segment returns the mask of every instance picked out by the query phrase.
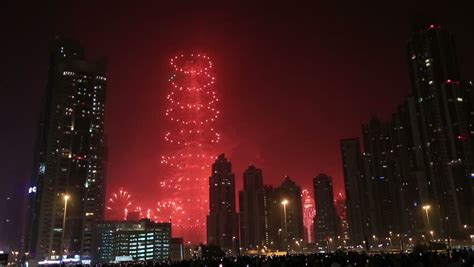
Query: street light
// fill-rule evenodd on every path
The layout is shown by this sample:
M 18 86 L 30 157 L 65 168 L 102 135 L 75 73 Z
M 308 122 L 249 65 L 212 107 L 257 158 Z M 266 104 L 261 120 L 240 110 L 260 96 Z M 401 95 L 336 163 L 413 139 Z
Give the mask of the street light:
M 61 245 L 64 246 L 63 251 L 64 253 L 65 248 L 64 244 L 65 230 L 66 217 L 67 209 L 67 204 L 70 197 L 68 194 L 66 194 L 63 196 L 64 202 L 64 208 L 63 219 L 62 232 Z
M 330 243 L 332 243 L 333 239 L 332 238 L 328 238 L 327 241 L 327 245 L 328 253 L 331 253 L 331 247 Z
M 284 225 L 285 235 L 287 235 L 287 226 L 286 211 L 286 205 L 290 202 L 286 199 L 285 199 L 283 200 L 282 200 L 281 204 L 283 205 L 284 217 Z
M 236 242 L 236 238 L 234 235 L 232 238 L 232 251 L 233 253 L 237 253 L 236 251 L 235 240 Z
M 429 215 L 429 211 L 431 208 L 431 206 L 429 205 L 425 205 L 421 207 L 423 208 L 421 209 L 425 210 L 425 211 L 427 222 L 428 229 L 432 228 L 431 227 L 430 224 Z

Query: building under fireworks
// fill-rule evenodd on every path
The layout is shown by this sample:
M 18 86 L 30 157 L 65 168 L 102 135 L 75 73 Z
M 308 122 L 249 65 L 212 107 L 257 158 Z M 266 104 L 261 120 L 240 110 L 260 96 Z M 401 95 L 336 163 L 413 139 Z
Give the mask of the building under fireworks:
M 215 79 L 212 74 L 213 64 L 209 57 L 203 54 L 182 54 L 171 58 L 170 63 L 173 72 L 169 80 L 170 90 L 167 96 L 168 105 L 165 114 L 170 123 L 169 131 L 165 133 L 164 139 L 170 145 L 172 153 L 162 156 L 161 163 L 169 167 L 170 174 L 162 180 L 160 185 L 167 198 L 159 202 L 157 216 L 161 219 L 169 219 L 164 217 L 169 216 L 179 236 L 183 236 L 186 242 L 198 243 L 205 241 L 206 217 L 208 209 L 208 176 L 210 165 L 215 159 L 214 147 L 220 140 L 220 135 L 214 127 L 216 121 L 219 115 L 216 105 L 218 101 L 216 93 L 213 89 Z

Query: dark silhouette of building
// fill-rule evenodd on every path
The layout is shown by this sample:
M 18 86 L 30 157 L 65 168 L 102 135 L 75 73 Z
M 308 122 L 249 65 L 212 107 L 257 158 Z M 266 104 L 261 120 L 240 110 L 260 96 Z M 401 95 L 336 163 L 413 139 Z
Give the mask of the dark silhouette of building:
M 276 202 L 276 197 L 275 189 L 270 185 L 264 185 L 263 192 L 263 201 L 264 207 L 263 205 L 264 217 L 264 235 L 265 243 L 268 247 L 273 248 L 279 248 L 281 245 L 281 236 L 279 236 L 279 226 L 280 218 L 279 220 L 280 210 L 275 207 L 277 207 Z
M 103 219 L 105 179 L 104 161 L 105 155 L 104 126 L 106 84 L 106 66 L 105 61 L 91 62 L 84 59 L 84 51 L 79 42 L 57 38 L 53 43 L 50 55 L 50 66 L 44 108 L 42 112 L 35 158 L 34 173 L 31 181 L 28 207 L 29 221 L 25 236 L 25 246 L 27 251 L 38 259 L 63 255 L 79 255 L 86 260 L 90 257 L 93 238 L 93 230 L 97 221 Z
M 141 217 L 141 212 L 139 211 L 128 211 L 126 215 L 126 220 L 129 221 L 138 221 L 140 220 L 142 216 Z
M 170 260 L 175 261 L 181 261 L 185 259 L 185 255 L 184 240 L 183 238 L 171 238 L 170 256 Z
M 386 236 L 391 232 L 400 232 L 400 221 L 399 214 L 400 208 L 398 200 L 399 183 L 393 169 L 392 160 L 393 158 L 391 152 L 392 148 L 391 131 L 391 125 L 387 123 L 382 122 L 376 118 L 372 118 L 369 123 L 362 125 L 365 157 L 365 176 L 367 180 L 367 188 L 369 199 L 369 214 L 371 225 L 370 225 L 372 234 L 378 236 Z
M 348 230 L 347 211 L 346 200 L 342 195 L 342 193 L 338 193 L 335 198 L 334 204 L 335 206 L 337 215 L 340 221 L 340 227 L 339 232 L 340 236 L 338 236 L 338 238 L 342 237 L 346 239 L 347 239 L 348 235 Z
M 227 159 L 224 154 L 220 154 L 212 167 L 212 174 L 209 179 L 209 191 L 210 195 L 209 200 L 210 208 L 210 212 L 207 218 L 207 243 L 210 245 L 216 245 L 228 250 L 234 250 L 239 241 L 238 228 L 238 216 L 236 212 L 235 201 L 235 175 L 232 173 L 231 164 Z
M 343 166 L 344 182 L 346 198 L 348 226 L 348 233 L 351 245 L 360 245 L 368 236 L 367 228 L 370 223 L 367 216 L 368 206 L 367 182 L 364 175 L 359 139 L 355 138 L 351 139 L 345 139 L 341 140 L 341 153 Z
M 439 228 L 440 234 L 449 236 L 462 234 L 464 225 L 471 225 L 474 212 L 473 207 L 473 194 L 472 177 L 474 162 L 471 135 L 472 125 L 468 90 L 461 80 L 454 39 L 452 35 L 441 25 L 435 23 L 417 25 L 415 32 L 408 44 L 407 54 L 410 70 L 410 74 L 420 134 L 421 146 L 430 197 L 429 203 L 422 203 L 423 206 L 430 206 L 431 220 L 426 220 L 426 229 Z
M 240 237 L 241 247 L 246 248 L 255 248 L 264 245 L 268 243 L 268 221 L 266 221 L 266 212 L 265 214 L 266 201 L 263 181 L 262 170 L 255 167 L 256 166 L 251 166 L 244 172 L 243 179 L 243 190 L 239 192 Z
M 272 205 L 272 209 L 273 224 L 278 227 L 273 227 L 273 232 L 276 233 L 279 246 L 286 249 L 289 246 L 293 246 L 297 241 L 302 242 L 304 238 L 304 234 L 303 215 L 302 206 L 301 189 L 290 177 L 286 176 L 284 180 L 280 186 L 274 189 Z
M 332 178 L 324 174 L 320 174 L 313 179 L 313 184 L 316 208 L 316 214 L 313 225 L 314 225 L 315 242 L 328 240 L 330 238 L 334 238 L 340 234 L 340 219 L 336 211 L 334 203 L 334 198 L 333 189 Z
M 139 221 L 107 221 L 99 222 L 97 226 L 97 234 L 96 246 L 94 246 L 94 252 L 93 263 L 110 263 L 121 258 L 125 260 L 143 261 L 148 260 L 167 260 L 171 257 L 173 246 L 171 236 L 171 223 L 155 223 L 148 219 L 142 219 Z M 181 238 L 181 253 L 183 251 Z M 176 240 L 178 244 L 180 240 Z
M 399 206 L 400 232 L 408 235 L 421 234 L 425 229 L 423 223 L 423 213 L 419 211 L 423 203 L 429 203 L 429 198 L 428 189 L 429 185 L 427 182 L 424 167 L 419 128 L 415 108 L 415 102 L 413 97 L 408 97 L 404 103 L 398 107 L 397 111 L 392 116 L 391 126 L 392 128 L 392 149 L 389 151 L 392 158 L 391 165 L 398 184 L 399 191 L 398 196 Z
M 354 139 L 341 140 L 341 144 L 349 220 L 349 236 L 356 244 L 364 240 L 369 248 L 367 236 L 373 236 L 375 242 L 394 235 L 416 237 L 424 235 L 446 238 L 454 237 L 467 238 L 467 231 L 473 223 L 474 209 L 474 180 L 473 163 L 474 143 L 471 138 L 474 133 L 474 99 L 472 82 L 461 82 L 453 36 L 438 24 L 424 24 L 417 28 L 408 45 L 407 53 L 413 92 L 397 109 L 388 123 L 373 119 L 363 126 L 363 143 L 364 153 L 360 154 L 358 142 Z

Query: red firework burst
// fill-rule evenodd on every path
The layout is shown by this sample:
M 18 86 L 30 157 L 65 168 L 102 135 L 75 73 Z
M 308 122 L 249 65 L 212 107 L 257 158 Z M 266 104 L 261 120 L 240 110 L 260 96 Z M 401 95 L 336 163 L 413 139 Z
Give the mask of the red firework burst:
M 129 208 L 132 204 L 132 198 L 130 194 L 122 188 L 120 188 L 118 192 L 116 192 L 112 193 L 107 202 L 106 210 L 107 212 L 107 216 L 109 219 L 116 220 L 125 220 L 127 215 L 127 212 Z
M 170 221 L 177 221 L 174 223 L 176 223 L 184 216 L 184 212 L 182 206 L 178 203 L 174 201 L 170 200 L 166 201 L 158 202 L 157 204 L 155 216 L 155 220 L 163 222 Z

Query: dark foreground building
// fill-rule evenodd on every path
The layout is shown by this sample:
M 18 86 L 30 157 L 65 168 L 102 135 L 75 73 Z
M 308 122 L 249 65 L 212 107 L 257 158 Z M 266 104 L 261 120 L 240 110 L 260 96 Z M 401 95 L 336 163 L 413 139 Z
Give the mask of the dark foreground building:
M 148 219 L 143 219 L 139 221 L 108 221 L 100 222 L 97 227 L 97 234 L 98 238 L 96 242 L 95 253 L 93 261 L 96 263 L 105 263 L 125 261 L 164 260 L 170 259 L 172 253 L 171 223 L 157 223 L 153 222 Z M 178 246 L 178 259 L 182 259 L 182 239 L 181 246 Z M 179 240 L 176 240 L 175 244 L 179 244 Z
M 474 151 L 472 145 L 472 109 L 466 86 L 461 79 L 454 38 L 441 24 L 421 24 L 416 30 L 408 45 L 407 53 L 413 92 L 416 102 L 416 110 L 424 162 L 426 179 L 429 184 L 430 203 L 422 203 L 431 206 L 432 220 L 426 222 L 426 228 L 438 230 L 443 236 L 461 236 L 465 225 L 472 225 L 474 213 L 473 179 L 474 167 Z
M 264 186 L 263 181 L 262 170 L 255 167 L 255 166 L 251 166 L 244 172 L 243 179 L 243 190 L 239 192 L 239 205 L 240 227 L 240 237 L 241 247 L 246 248 L 256 248 L 256 246 L 262 246 L 266 244 L 268 239 L 268 222 L 266 219 L 266 204 Z
M 330 238 L 335 239 L 340 233 L 341 223 L 334 204 L 334 196 L 333 189 L 332 178 L 324 174 L 320 174 L 313 179 L 314 194 L 315 198 L 316 208 L 316 214 L 313 225 L 314 226 L 315 240 L 316 242 L 328 240 Z
M 304 239 L 303 210 L 302 205 L 301 189 L 290 177 L 286 176 L 280 186 L 275 188 L 273 194 L 273 206 L 272 213 L 273 217 L 272 224 L 277 227 L 272 228 L 277 231 L 277 242 L 281 247 L 283 249 L 287 249 L 303 241 Z
M 212 174 L 209 179 L 209 191 L 210 195 L 209 200 L 210 208 L 210 212 L 207 218 L 207 241 L 209 245 L 216 245 L 226 250 L 226 252 L 235 250 L 238 246 L 239 231 L 238 226 L 238 216 L 236 212 L 235 197 L 235 176 L 232 172 L 231 163 L 226 159 L 224 154 L 220 154 L 212 167 Z
M 90 260 L 93 238 L 93 232 L 96 222 L 103 219 L 105 179 L 104 161 L 105 156 L 104 123 L 106 87 L 106 61 L 91 62 L 85 60 L 84 50 L 77 41 L 57 39 L 53 42 L 50 54 L 50 63 L 44 107 L 42 111 L 33 175 L 30 186 L 28 211 L 29 221 L 25 236 L 25 250 L 37 259 L 57 258 L 61 255 L 80 255 L 83 260 Z
M 453 36 L 443 26 L 436 24 L 422 24 L 417 27 L 407 46 L 407 58 L 412 87 L 412 95 L 405 100 L 393 114 L 391 121 L 383 122 L 375 118 L 363 125 L 363 153 L 357 139 L 345 139 L 341 141 L 341 146 L 349 221 L 349 236 L 353 245 L 376 245 L 387 238 L 398 237 L 426 242 L 426 237 L 448 240 L 455 239 L 469 240 L 474 221 L 474 103 L 472 83 L 461 80 Z

